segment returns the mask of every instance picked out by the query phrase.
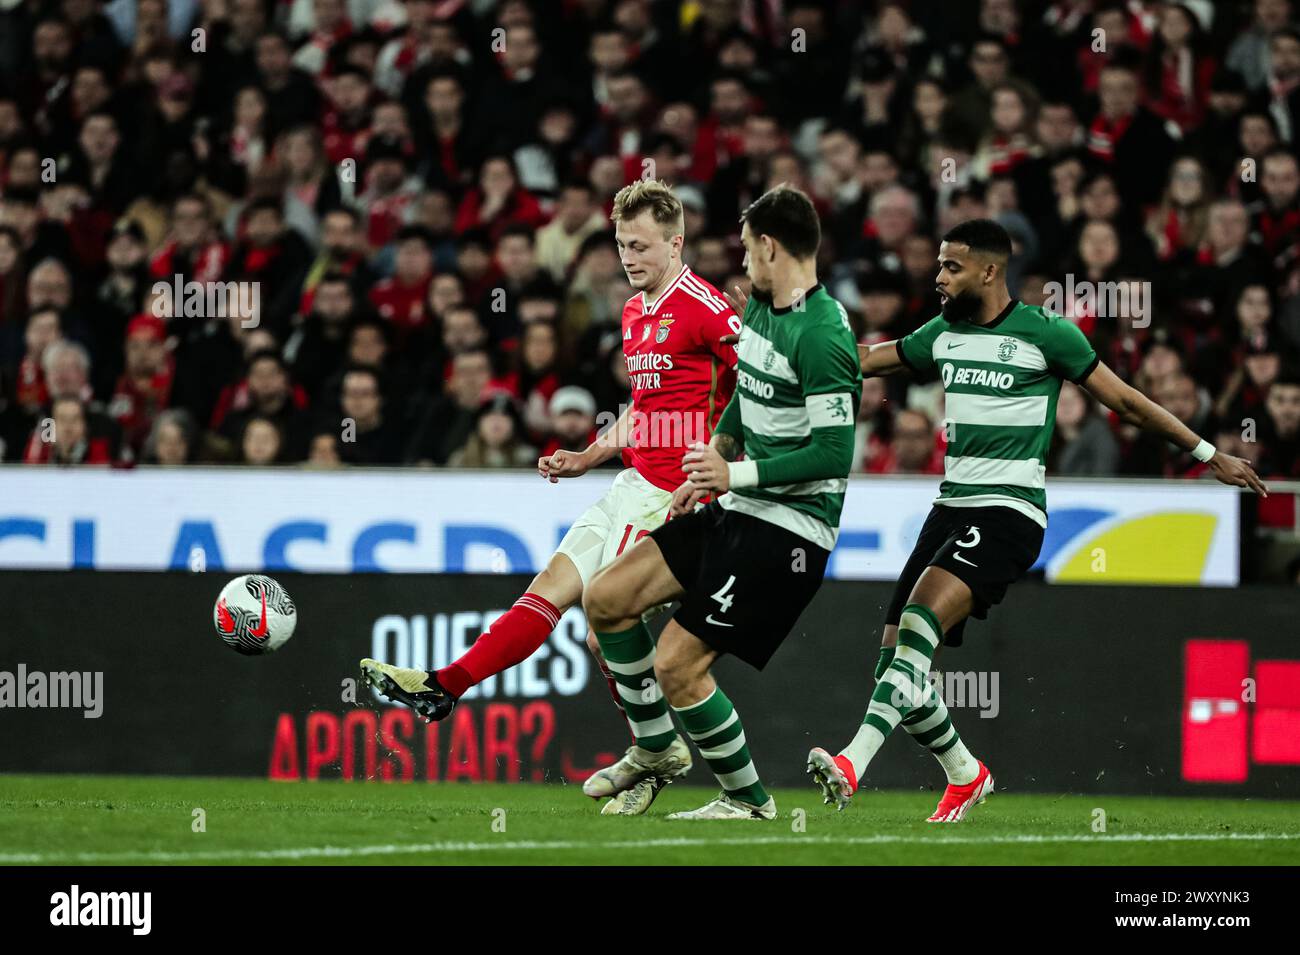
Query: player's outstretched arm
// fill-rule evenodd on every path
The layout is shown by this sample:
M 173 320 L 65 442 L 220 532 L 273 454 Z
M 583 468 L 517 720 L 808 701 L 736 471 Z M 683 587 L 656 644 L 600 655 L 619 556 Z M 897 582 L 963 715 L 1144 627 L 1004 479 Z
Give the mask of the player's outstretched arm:
M 857 344 L 860 365 L 863 377 L 887 376 L 906 370 L 907 366 L 903 363 L 899 355 L 897 339 L 872 345 Z
M 1123 381 L 1104 364 L 1099 363 L 1081 384 L 1092 396 L 1119 415 L 1122 420 L 1162 437 L 1208 464 L 1217 479 L 1224 484 L 1249 488 L 1261 496 L 1267 496 L 1267 489 L 1248 461 L 1217 451 L 1212 445 L 1183 424 L 1177 417 Z
M 598 467 L 629 445 L 633 407 L 630 403 L 612 426 L 600 434 L 594 442 L 581 452 L 562 450 L 540 457 L 537 465 L 540 475 L 554 484 L 560 479 L 580 476 L 593 468 Z

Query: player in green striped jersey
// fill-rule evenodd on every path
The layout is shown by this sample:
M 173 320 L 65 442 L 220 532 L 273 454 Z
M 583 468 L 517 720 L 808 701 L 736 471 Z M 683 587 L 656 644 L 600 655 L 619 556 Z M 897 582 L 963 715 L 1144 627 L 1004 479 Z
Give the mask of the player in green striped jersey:
M 586 590 L 584 606 L 607 662 L 628 688 L 640 688 L 638 725 L 649 729 L 617 765 L 616 777 L 627 780 L 655 774 L 672 727 L 670 705 L 720 784 L 721 794 L 705 806 L 669 817 L 681 819 L 775 819 L 776 807 L 758 777 L 737 712 L 709 672 L 714 660 L 726 653 L 762 669 L 819 588 L 835 541 L 853 453 L 854 426 L 861 389 L 860 363 L 845 311 L 816 280 L 816 257 L 821 232 L 813 203 L 799 190 L 778 186 L 755 201 L 744 213 L 741 237 L 753 293 L 744 310 L 736 391 L 707 447 L 699 443 L 683 457 L 686 480 L 674 495 L 673 517 L 597 574 Z M 681 603 L 655 645 L 640 616 L 648 608 L 677 599 Z M 695 510 L 708 493 L 719 499 Z
M 909 371 L 939 375 L 945 391 L 946 478 L 897 586 L 886 617 L 875 690 L 863 722 L 852 742 L 834 757 L 819 747 L 810 752 L 808 765 L 828 801 L 843 809 L 884 740 L 898 725 L 933 752 L 948 776 L 948 786 L 930 822 L 957 822 L 993 789 L 992 774 L 966 748 L 927 676 L 939 644 L 959 645 L 966 618 L 982 619 L 1038 557 L 1047 521 L 1044 465 L 1051 440 L 1061 381 L 1077 382 L 1124 421 L 1162 437 L 1202 460 L 1220 482 L 1267 493 L 1247 461 L 1218 452 L 1170 413 L 1121 380 L 1099 360 L 1083 333 L 1069 319 L 1011 299 L 1005 277 L 1012 246 L 1005 230 L 993 220 L 971 220 L 947 232 L 940 247 L 937 283 L 943 313 L 902 339 L 863 350 L 861 366 L 865 377 Z

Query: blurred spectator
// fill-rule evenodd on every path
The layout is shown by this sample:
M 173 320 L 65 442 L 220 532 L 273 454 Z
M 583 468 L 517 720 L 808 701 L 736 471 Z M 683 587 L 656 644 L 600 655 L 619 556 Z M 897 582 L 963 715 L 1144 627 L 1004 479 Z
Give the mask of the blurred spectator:
M 1253 20 L 1233 41 L 1228 51 L 1225 62 L 1228 67 L 1240 73 L 1251 90 L 1258 90 L 1266 84 L 1271 70 L 1270 46 L 1273 35 L 1286 26 L 1292 16 L 1292 5 L 1290 0 L 1253 0 Z
M 18 327 L 25 316 L 25 286 L 26 282 L 20 236 L 11 226 L 0 226 L 0 336 L 5 335 L 7 331 Z
M 286 461 L 300 461 L 305 455 L 309 432 L 309 418 L 304 410 L 307 404 L 306 396 L 300 389 L 293 386 L 283 359 L 274 350 L 262 350 L 253 353 L 247 360 L 245 380 L 226 390 L 226 401 L 218 405 L 213 417 L 212 427 L 220 435 L 242 450 L 247 443 L 245 433 L 248 423 L 254 419 L 265 419 L 275 426 L 276 436 L 274 457 Z
M 1195 157 L 1182 157 L 1175 161 L 1170 170 L 1169 182 L 1161 201 L 1148 220 L 1147 229 L 1159 258 L 1166 261 L 1183 251 L 1199 247 L 1205 235 L 1210 201 L 1205 170 Z
M 275 152 L 286 180 L 284 212 L 286 221 L 303 236 L 316 236 L 320 230 L 320 217 L 329 210 L 338 208 L 341 200 L 341 191 L 319 130 L 313 126 L 300 126 L 283 133 L 276 142 Z
M 480 168 L 476 185 L 469 189 L 457 212 L 454 229 L 459 235 L 471 229 L 485 229 L 491 241 L 496 241 L 509 225 L 523 225 L 532 229 L 542 224 L 543 216 L 536 199 L 518 184 L 511 160 L 504 156 L 491 156 L 484 160 Z
M 869 462 L 865 470 L 874 474 L 943 474 L 943 456 L 936 444 L 936 433 L 930 417 L 923 412 L 911 408 L 897 412 L 894 419 L 892 438 L 887 449 Z
M 451 370 L 445 393 L 432 400 L 421 414 L 405 454 L 407 462 L 422 464 L 446 464 L 453 453 L 464 444 L 475 427 L 481 398 L 491 379 L 491 362 L 487 351 L 480 347 L 466 349 L 454 354 L 451 360 Z
M 315 291 L 326 275 L 342 276 L 352 284 L 354 295 L 361 295 L 374 283 L 375 278 L 367 263 L 367 251 L 359 215 L 347 206 L 336 206 L 329 209 L 321 216 L 320 243 L 316 257 L 310 266 L 302 286 L 302 295 L 299 305 L 300 313 L 311 312 Z
M 343 466 L 339 448 L 339 438 L 337 434 L 331 431 L 320 431 L 311 438 L 308 455 L 305 466 L 315 469 L 331 469 Z
M 283 435 L 280 427 L 274 419 L 256 413 L 243 419 L 239 434 L 239 463 L 254 466 L 269 466 L 283 463 L 282 451 L 283 443 Z
M 1293 479 L 1300 478 L 1300 376 L 1293 371 L 1275 380 L 1269 389 L 1266 404 L 1267 420 L 1259 469 L 1260 475 Z
M 160 412 L 154 420 L 148 437 L 145 441 L 140 460 L 145 464 L 172 467 L 177 467 L 193 463 L 197 458 L 198 432 L 193 418 L 183 409 L 169 409 Z
M 1288 144 L 1294 143 L 1297 135 L 1296 123 L 1300 116 L 1296 109 L 1300 106 L 1300 32 L 1294 26 L 1288 25 L 1274 32 L 1269 40 L 1269 68 L 1266 86 L 1260 92 L 1257 98 L 1257 106 L 1266 110 L 1275 123 L 1279 137 Z
M 397 136 L 381 135 L 371 139 L 366 146 L 364 169 L 364 188 L 357 200 L 358 207 L 363 211 L 367 241 L 372 251 L 378 251 L 395 238 L 405 219 L 408 209 L 412 207 L 420 192 L 419 180 L 411 175 L 412 157 L 407 143 Z
M 121 219 L 115 224 L 107 245 L 105 259 L 108 270 L 95 291 L 96 317 L 92 331 L 92 347 L 98 359 L 96 391 L 103 392 L 110 388 L 122 369 L 120 345 L 129 319 L 137 314 L 143 302 L 149 281 L 147 265 L 147 248 L 143 230 L 133 220 Z
M 600 211 L 589 183 L 577 179 L 565 185 L 560 193 L 555 216 L 549 224 L 538 230 L 536 241 L 536 259 L 539 266 L 547 271 L 557 283 L 563 283 L 579 248 L 587 237 L 604 229 L 607 221 Z
M 84 401 L 72 396 L 66 396 L 53 400 L 50 409 L 50 416 L 33 435 L 23 459 L 25 464 L 52 464 L 64 466 L 83 465 L 111 465 L 115 459 L 111 437 L 103 433 L 95 433 L 89 422 Z
M 1051 473 L 1070 476 L 1106 476 L 1116 473 L 1120 457 L 1119 445 L 1105 420 L 1097 414 L 1093 398 L 1072 382 L 1064 382 L 1057 400 L 1053 448 L 1049 456 L 1049 469 Z
M 204 196 L 197 194 L 186 194 L 179 197 L 172 203 L 170 211 L 170 231 L 162 246 L 154 253 L 150 261 L 150 272 L 153 277 L 169 282 L 177 275 L 182 282 L 214 282 L 219 280 L 226 268 L 229 255 L 229 248 L 217 231 L 213 218 L 211 204 Z
M 556 327 L 549 322 L 537 321 L 525 326 L 517 353 L 516 368 L 501 380 L 500 385 L 520 401 L 523 419 L 529 436 L 536 441 L 545 435 L 550 421 L 548 411 L 549 403 L 559 387 L 561 376 L 561 350 Z
M 871 466 L 887 454 L 891 442 L 893 422 L 887 403 L 888 396 L 885 379 L 878 377 L 863 379 L 861 402 L 855 428 L 855 440 L 853 473 L 869 472 Z
M 453 452 L 447 462 L 449 467 L 462 468 L 501 468 L 524 467 L 537 462 L 537 449 L 522 440 L 523 424 L 516 401 L 506 393 L 494 393 L 484 398 L 479 406 L 474 419 L 474 429 L 462 446 Z
M 578 386 L 567 386 L 557 390 L 552 396 L 547 409 L 549 440 L 542 446 L 541 457 L 560 449 L 579 451 L 585 450 L 596 438 L 596 401 L 589 391 Z M 619 459 L 616 455 L 606 464 L 619 465 Z
M 174 362 L 165 347 L 165 325 L 163 321 L 150 315 L 139 315 L 129 323 L 126 330 L 125 367 L 108 403 L 108 414 L 118 422 L 123 432 L 123 439 L 137 456 L 142 450 L 146 439 L 151 433 L 156 416 L 169 405 L 174 375 Z
M 1215 426 L 1208 396 L 1198 388 L 1191 376 L 1181 371 L 1173 371 L 1155 381 L 1151 397 L 1188 427 L 1199 434 L 1212 434 Z M 1143 431 L 1130 446 L 1123 460 L 1122 472 L 1133 474 L 1162 475 L 1167 477 L 1192 476 L 1204 470 L 1204 466 L 1195 460 L 1189 452 L 1175 448 L 1159 437 Z
M 1159 9 L 1157 27 L 1147 54 L 1145 94 L 1153 113 L 1175 125 L 1183 135 L 1202 122 L 1208 100 L 1210 83 L 1215 70 L 1215 61 L 1206 54 L 1206 38 L 1201 19 L 1188 3 L 1167 3 Z
M 510 342 L 518 336 L 519 330 L 518 304 L 526 294 L 558 294 L 558 290 L 547 273 L 541 270 L 536 257 L 532 229 L 522 225 L 513 225 L 503 229 L 496 244 L 495 257 L 500 273 L 500 294 L 495 289 L 490 311 L 490 333 L 494 341 L 501 343 Z
M 378 282 L 370 292 L 370 302 L 381 317 L 390 322 L 403 334 L 426 322 L 425 302 L 433 272 L 433 261 L 428 234 L 418 227 L 406 227 L 396 235 L 395 269 L 392 277 Z
M 1098 85 L 1099 111 L 1088 130 L 1087 149 L 1091 157 L 1111 168 L 1127 201 L 1143 205 L 1155 201 L 1163 183 L 1172 148 L 1172 143 L 1159 118 L 1141 104 L 1139 79 L 1133 68 L 1120 59 L 1113 59 L 1101 72 Z
M 355 366 L 344 372 L 339 403 L 343 414 L 342 438 L 338 455 L 345 463 L 363 465 L 387 465 L 400 463 L 402 455 L 401 435 L 396 423 L 387 413 L 379 375 L 373 367 Z
M 273 29 L 261 34 L 255 43 L 255 63 L 262 88 L 267 93 L 268 109 L 268 131 L 273 136 L 297 125 L 314 122 L 319 114 L 320 98 L 316 85 L 307 73 L 293 65 L 291 47 L 285 35 Z
M 294 379 L 300 383 L 310 396 L 318 397 L 324 381 L 344 363 L 349 327 L 357 317 L 354 289 L 346 276 L 338 272 L 331 272 L 322 277 L 316 287 L 311 310 L 292 332 L 285 344 L 284 356 L 291 368 Z
M 286 225 L 280 199 L 258 198 L 249 203 L 242 212 L 243 238 L 232 251 L 226 279 L 246 283 L 257 290 L 260 320 L 273 330 L 282 330 L 297 309 L 302 287 L 311 258 L 310 251 L 299 233 Z
M 49 399 L 49 393 L 44 365 L 44 356 L 51 346 L 63 340 L 61 319 L 58 310 L 51 308 L 41 308 L 32 312 L 28 318 L 24 338 L 24 350 L 16 369 L 13 391 L 13 399 L 19 410 L 28 417 L 34 416 Z

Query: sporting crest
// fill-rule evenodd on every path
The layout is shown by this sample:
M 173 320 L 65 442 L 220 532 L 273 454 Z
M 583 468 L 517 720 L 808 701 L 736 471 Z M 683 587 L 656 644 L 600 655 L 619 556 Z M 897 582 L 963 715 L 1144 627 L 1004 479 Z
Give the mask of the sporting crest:
M 1017 349 L 1017 343 L 1014 339 L 1008 338 L 1004 338 L 998 347 L 998 356 L 1001 361 L 1006 362 L 1011 360 Z

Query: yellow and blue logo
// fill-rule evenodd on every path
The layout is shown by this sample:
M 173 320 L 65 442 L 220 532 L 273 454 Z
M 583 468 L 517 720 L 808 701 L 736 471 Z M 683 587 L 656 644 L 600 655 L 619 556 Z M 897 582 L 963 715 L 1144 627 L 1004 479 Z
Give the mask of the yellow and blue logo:
M 1163 511 L 1155 514 L 1125 515 L 1094 508 L 1053 509 L 1035 570 L 1047 569 L 1049 580 L 1065 583 L 1196 585 L 1202 583 L 1220 516 L 1205 511 Z

